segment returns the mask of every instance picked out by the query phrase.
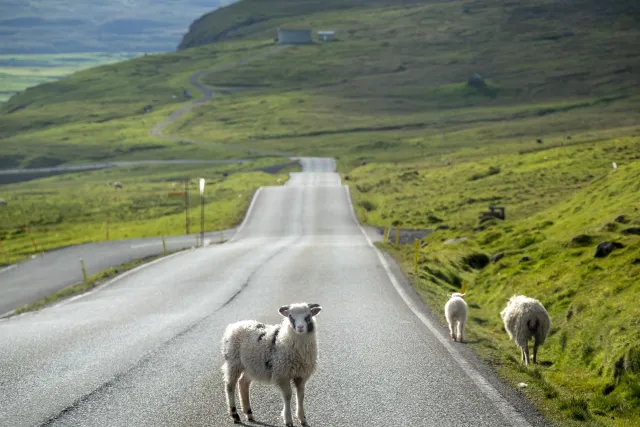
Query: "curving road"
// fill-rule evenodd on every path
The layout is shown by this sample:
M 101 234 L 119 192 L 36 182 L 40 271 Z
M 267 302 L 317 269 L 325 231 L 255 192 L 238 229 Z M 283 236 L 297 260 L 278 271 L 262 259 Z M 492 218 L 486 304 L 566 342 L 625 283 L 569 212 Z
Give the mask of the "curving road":
M 97 291 L 59 306 L 0 322 L 0 426 L 220 426 L 232 424 L 225 413 L 219 340 L 227 323 L 250 317 L 267 322 L 279 322 L 278 306 L 292 301 L 321 302 L 324 311 L 317 317 L 320 348 L 319 368 L 307 388 L 307 413 L 311 426 L 511 426 L 544 425 L 541 419 L 518 395 L 485 371 L 463 347 L 449 342 L 442 327 L 435 325 L 390 261 L 375 249 L 355 219 L 347 187 L 342 185 L 330 159 L 302 159 L 303 172 L 294 174 L 284 187 L 265 187 L 256 194 L 246 219 L 230 242 L 174 255 L 135 271 Z M 281 425 L 279 392 L 272 386 L 254 385 L 253 410 L 260 425 Z

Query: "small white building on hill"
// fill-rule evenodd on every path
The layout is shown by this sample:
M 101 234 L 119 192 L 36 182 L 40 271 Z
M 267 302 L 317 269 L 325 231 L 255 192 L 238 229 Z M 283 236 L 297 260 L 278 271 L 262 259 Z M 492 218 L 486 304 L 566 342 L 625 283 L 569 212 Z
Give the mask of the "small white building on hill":
M 307 28 L 280 28 L 278 31 L 278 44 L 312 44 L 312 33 L 311 29 Z
M 317 32 L 318 38 L 318 40 L 323 41 L 334 41 L 335 39 L 335 32 L 333 31 L 319 31 Z

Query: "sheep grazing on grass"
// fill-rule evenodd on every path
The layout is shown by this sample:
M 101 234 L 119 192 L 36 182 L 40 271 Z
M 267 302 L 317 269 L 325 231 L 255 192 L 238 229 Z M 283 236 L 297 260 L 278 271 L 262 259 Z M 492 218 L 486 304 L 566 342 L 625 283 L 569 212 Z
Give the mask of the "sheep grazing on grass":
M 467 317 L 467 305 L 463 298 L 465 294 L 461 293 L 453 293 L 445 305 L 445 314 L 449 327 L 451 338 L 455 341 L 463 342 L 464 327 Z
M 291 383 L 293 380 L 297 396 L 297 417 L 303 426 L 307 425 L 303 405 L 305 384 L 316 368 L 317 349 L 315 316 L 323 309 L 319 304 L 296 303 L 280 307 L 279 312 L 285 318 L 280 325 L 268 325 L 252 320 L 240 321 L 227 326 L 222 341 L 222 354 L 225 361 L 222 368 L 224 375 L 228 410 L 235 423 L 240 423 L 240 418 L 236 410 L 235 396 L 236 384 L 239 385 L 242 408 L 249 421 L 254 421 L 249 398 L 249 388 L 252 381 L 274 384 L 280 388 L 284 404 L 282 414 L 284 423 L 288 426 L 293 426 L 290 403 L 292 395 Z
M 500 313 L 506 330 L 509 336 L 521 349 L 521 357 L 527 367 L 529 363 L 529 352 L 528 341 L 532 336 L 534 339 L 533 358 L 533 363 L 537 364 L 537 355 L 538 347 L 544 343 L 548 335 L 551 325 L 551 320 L 545 308 L 538 300 L 521 295 L 513 296 L 508 300 L 507 305 Z

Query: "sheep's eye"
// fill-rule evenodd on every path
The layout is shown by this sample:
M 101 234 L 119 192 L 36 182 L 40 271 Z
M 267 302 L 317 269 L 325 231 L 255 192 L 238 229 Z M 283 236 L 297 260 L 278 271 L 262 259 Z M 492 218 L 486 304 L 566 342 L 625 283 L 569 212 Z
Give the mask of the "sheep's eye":
M 293 326 L 295 327 L 295 322 L 294 318 L 290 315 L 289 314 L 289 319 Z
M 311 316 L 309 315 L 308 314 L 305 318 L 305 322 L 309 323 L 311 320 Z

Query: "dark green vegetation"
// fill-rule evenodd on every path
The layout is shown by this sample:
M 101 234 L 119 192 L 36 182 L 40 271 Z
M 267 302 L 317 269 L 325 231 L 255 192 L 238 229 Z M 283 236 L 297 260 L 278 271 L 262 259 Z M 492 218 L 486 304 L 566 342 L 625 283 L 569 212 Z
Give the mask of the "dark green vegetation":
M 72 0 L 3 0 L 0 10 L 0 36 L 3 41 L 0 53 L 120 52 L 148 52 L 169 51 L 174 49 L 193 17 L 206 12 L 220 5 L 228 4 L 228 1 L 190 0 L 181 1 L 178 8 L 176 2 L 141 0 L 123 0 L 107 1 L 89 0 L 80 2 Z
M 183 46 L 224 41 L 167 55 L 152 56 L 89 71 L 25 92 L 0 109 L 3 163 L 20 165 L 100 159 L 156 157 L 229 158 L 239 154 L 216 145 L 168 143 L 147 136 L 148 129 L 186 101 L 180 97 L 188 76 L 215 63 L 225 64 L 271 47 L 277 26 L 288 24 L 335 30 L 339 41 L 294 47 L 233 69 L 204 74 L 202 81 L 210 85 L 243 87 L 203 105 L 167 129 L 167 133 L 201 141 L 223 142 L 308 155 L 337 157 L 346 183 L 350 183 L 360 219 L 367 224 L 429 227 L 442 223 L 456 228 L 433 233 L 422 251 L 419 274 L 412 279 L 426 301 L 440 314 L 446 295 L 467 282 L 470 310 L 469 343 L 508 380 L 530 384 L 523 391 L 560 424 L 633 426 L 640 414 L 638 379 L 638 264 L 640 243 L 633 231 L 640 219 L 638 115 L 640 103 L 636 72 L 640 68 L 638 6 L 634 1 L 579 0 L 506 3 L 496 0 L 465 2 L 381 2 L 246 0 L 201 18 L 184 38 Z M 507 297 L 520 292 L 539 299 L 548 307 L 554 326 L 538 367 L 525 369 L 518 362 L 518 350 L 501 329 L 499 315 Z M 492 204 L 506 206 L 507 219 L 489 221 L 477 232 L 478 215 Z M 608 240 L 622 244 L 606 258 L 594 258 L 596 244 Z M 410 247 L 393 251 L 408 271 L 412 271 Z M 485 265 L 488 256 L 504 252 L 502 260 Z M 452 237 L 467 237 L 467 241 L 445 244 Z M 150 103 L 155 107 L 146 115 L 140 111 Z M 476 72 L 482 77 L 469 82 Z

